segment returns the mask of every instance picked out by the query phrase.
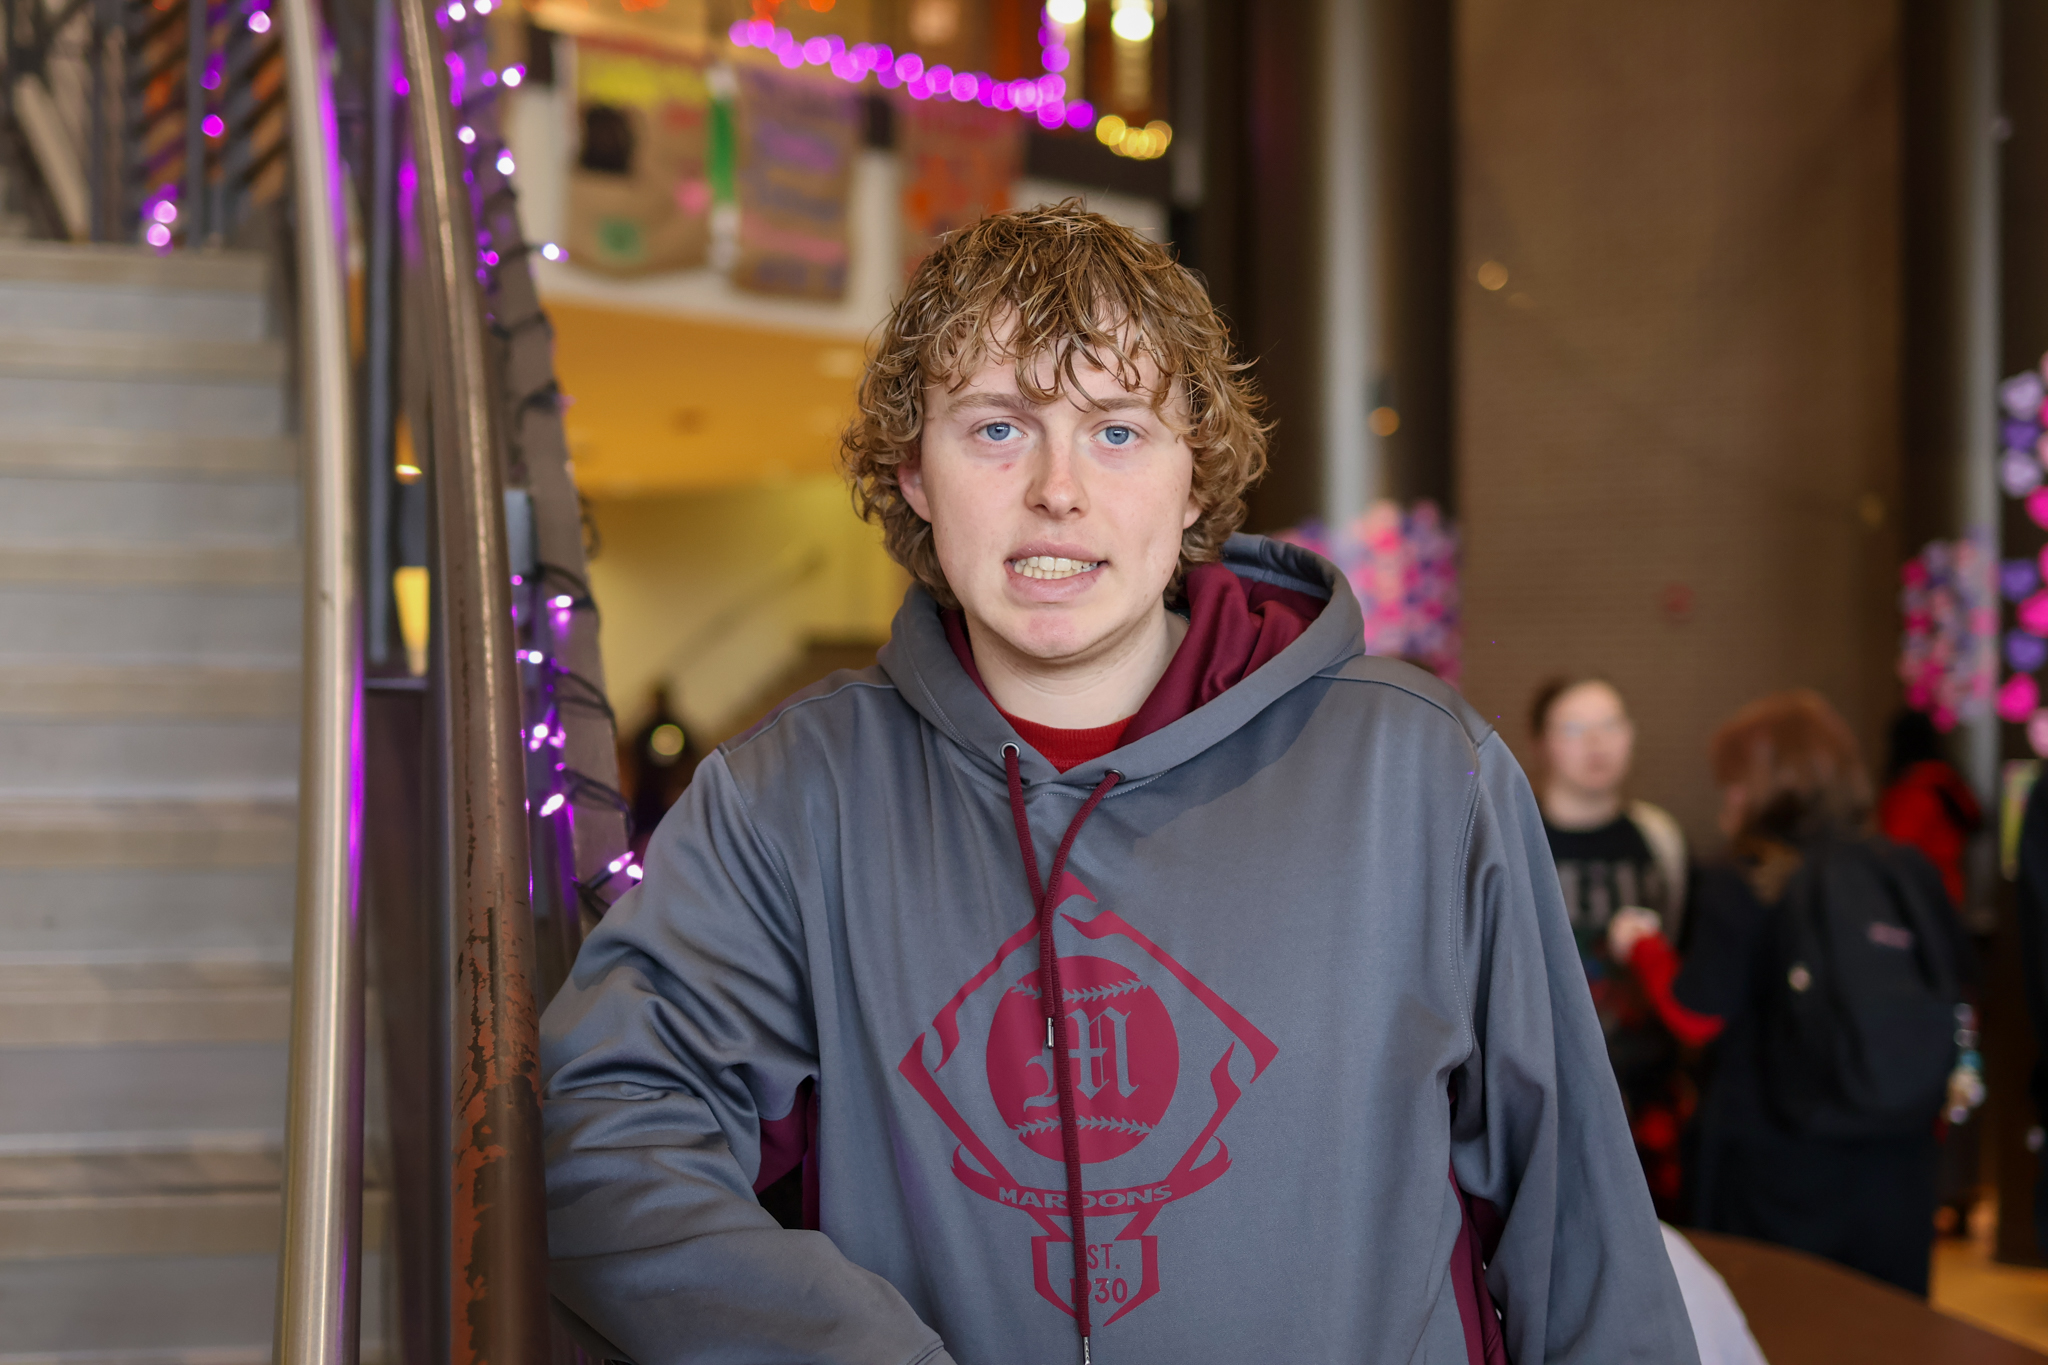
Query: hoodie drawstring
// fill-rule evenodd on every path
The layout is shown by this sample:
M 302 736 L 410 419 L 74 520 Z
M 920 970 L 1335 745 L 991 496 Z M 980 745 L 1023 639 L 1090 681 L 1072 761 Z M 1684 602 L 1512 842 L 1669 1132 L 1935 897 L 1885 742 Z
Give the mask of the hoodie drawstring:
M 1076 1106 L 1069 1051 L 1056 1044 L 1056 1021 L 1065 1015 L 1059 967 L 1053 943 L 1057 891 L 1071 850 L 1084 823 L 1122 776 L 1114 770 L 1106 774 L 1074 816 L 1058 848 L 1048 879 L 1041 881 L 1025 805 L 1018 745 L 1005 743 L 1003 751 L 1016 835 L 1036 909 L 1040 960 L 1040 993 L 1045 1015 L 1047 1048 L 1052 1052 L 1059 1111 L 1073 1254 L 1072 1294 L 1084 1365 L 1089 1365 L 1091 1328 L 1085 1260 L 1085 1221 Z

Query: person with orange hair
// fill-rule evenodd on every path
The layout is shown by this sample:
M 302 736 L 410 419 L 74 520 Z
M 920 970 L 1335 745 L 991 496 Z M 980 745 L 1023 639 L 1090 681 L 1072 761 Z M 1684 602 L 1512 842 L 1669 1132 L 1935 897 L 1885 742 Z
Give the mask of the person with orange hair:
M 1679 1037 L 1713 1045 L 1701 1104 L 1693 1199 L 1696 1226 L 1806 1249 L 1925 1296 L 1936 1199 L 1937 1126 L 1957 1052 L 1972 951 L 1937 870 L 1922 854 L 1872 832 L 1870 787 L 1854 734 L 1818 693 L 1800 690 L 1773 694 L 1746 706 L 1716 731 L 1709 748 L 1731 860 L 1699 871 L 1691 899 L 1688 950 L 1681 968 L 1646 915 L 1625 910 L 1609 925 L 1610 951 L 1635 970 Z
M 645 878 L 593 931 L 542 1025 L 555 1295 L 610 1354 L 638 1361 L 1165 1365 L 1242 1361 L 1695 1362 L 1687 1314 L 1640 1175 L 1531 791 L 1500 737 L 1448 687 L 1409 665 L 1364 654 L 1360 608 L 1336 567 L 1304 550 L 1235 532 L 1267 448 L 1254 394 L 1199 280 L 1141 235 L 1069 204 L 997 215 L 951 236 L 919 266 L 877 340 L 843 450 L 857 503 L 915 579 L 876 667 L 825 679 L 707 758 L 648 846 Z M 754 1194 L 794 1169 L 804 1171 L 804 1229 L 779 1227 Z

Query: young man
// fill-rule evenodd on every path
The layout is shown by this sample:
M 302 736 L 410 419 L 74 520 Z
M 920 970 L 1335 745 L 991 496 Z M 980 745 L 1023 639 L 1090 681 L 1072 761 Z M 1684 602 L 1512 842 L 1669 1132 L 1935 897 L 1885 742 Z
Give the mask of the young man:
M 1692 1362 L 1695 1346 L 1640 1175 L 1529 788 L 1503 744 L 1455 695 L 1415 668 L 1363 656 L 1359 607 L 1333 567 L 1300 549 L 1232 534 L 1265 450 L 1249 392 L 1202 287 L 1153 243 L 1072 205 L 1001 215 L 953 236 L 918 269 L 882 334 L 845 447 L 858 501 L 915 579 L 877 668 L 828 678 L 707 759 L 649 847 L 645 883 L 608 913 L 543 1024 L 555 1292 L 569 1311 L 635 1361 L 1171 1365 L 1193 1362 Z M 752 1193 L 805 1161 L 810 1232 L 779 1228 Z

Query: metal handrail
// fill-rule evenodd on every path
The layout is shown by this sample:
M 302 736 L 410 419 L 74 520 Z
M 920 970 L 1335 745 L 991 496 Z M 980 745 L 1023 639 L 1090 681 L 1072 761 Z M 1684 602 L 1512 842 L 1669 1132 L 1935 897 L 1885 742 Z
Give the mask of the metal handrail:
M 285 54 L 298 233 L 296 257 L 304 459 L 305 543 L 302 747 L 299 787 L 298 885 L 284 1186 L 284 1214 L 274 1356 L 279 1365 L 355 1365 L 359 1332 L 363 1142 L 364 1007 L 362 933 L 357 907 L 361 777 L 361 672 L 352 467 L 352 378 L 345 294 L 341 168 L 332 101 L 323 66 L 326 41 L 314 0 L 277 0 Z
M 538 1030 L 519 666 L 515 652 L 499 416 L 489 372 L 472 200 L 452 117 L 449 69 L 424 0 L 397 0 L 418 188 L 414 199 L 430 383 L 430 453 L 440 550 L 436 580 L 445 672 L 449 866 L 456 947 L 452 1292 L 448 1354 L 455 1362 L 538 1365 L 550 1356 L 539 1095 Z

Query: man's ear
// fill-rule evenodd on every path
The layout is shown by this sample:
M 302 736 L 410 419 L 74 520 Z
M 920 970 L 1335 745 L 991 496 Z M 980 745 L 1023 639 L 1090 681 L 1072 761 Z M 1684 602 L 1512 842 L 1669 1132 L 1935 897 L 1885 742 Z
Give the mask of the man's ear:
M 1184 531 L 1192 527 L 1202 515 L 1204 510 L 1191 489 L 1186 510 L 1184 515 L 1183 526 Z
M 913 452 L 898 469 L 898 485 L 905 501 L 920 518 L 929 523 L 931 519 L 929 503 L 922 479 L 921 452 Z

